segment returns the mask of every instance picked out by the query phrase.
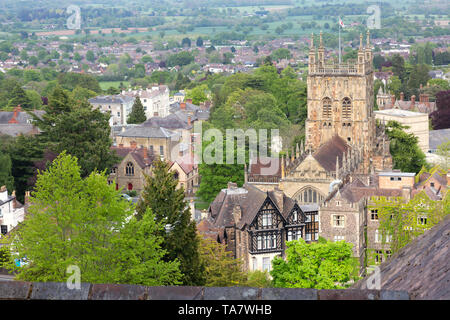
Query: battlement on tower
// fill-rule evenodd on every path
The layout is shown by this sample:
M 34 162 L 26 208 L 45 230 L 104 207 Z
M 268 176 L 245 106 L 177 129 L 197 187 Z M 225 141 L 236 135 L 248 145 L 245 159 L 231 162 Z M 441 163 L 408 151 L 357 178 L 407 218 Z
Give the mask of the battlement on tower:
M 372 71 L 372 66 L 370 62 L 363 62 L 363 68 L 358 68 L 358 63 L 354 60 L 348 60 L 347 62 L 341 63 L 330 61 L 324 62 L 326 63 L 322 65 L 318 62 L 310 65 L 309 71 L 309 75 L 326 75 L 333 76 L 340 75 L 344 76 L 351 75 L 365 75 Z
M 321 31 L 319 45 L 317 49 L 314 45 L 314 36 L 312 34 L 309 55 L 309 71 L 308 76 L 366 76 L 373 72 L 372 61 L 372 51 L 370 41 L 370 32 L 367 33 L 367 41 L 366 46 L 363 46 L 363 37 L 361 33 L 360 38 L 360 44 L 357 55 L 357 59 L 350 59 L 345 62 L 336 61 L 336 59 L 325 60 L 325 48 L 323 44 L 322 33 Z

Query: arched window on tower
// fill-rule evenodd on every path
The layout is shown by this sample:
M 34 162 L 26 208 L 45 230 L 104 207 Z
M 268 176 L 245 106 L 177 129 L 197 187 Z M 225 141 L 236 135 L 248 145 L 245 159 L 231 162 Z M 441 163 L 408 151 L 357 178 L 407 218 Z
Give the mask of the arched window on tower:
M 331 119 L 332 112 L 331 99 L 327 97 L 323 99 L 323 118 L 329 119 L 330 117 Z
M 299 204 L 316 204 L 320 203 L 324 200 L 324 196 L 317 190 L 313 188 L 309 187 L 306 187 L 306 188 L 302 190 L 294 196 L 295 200 L 297 200 Z
M 345 119 L 351 119 L 351 115 L 352 109 L 351 100 L 347 97 L 343 99 L 342 106 L 342 118 Z
M 134 174 L 134 167 L 133 163 L 129 162 L 128 162 L 125 169 L 126 172 L 125 172 L 127 176 L 133 176 Z

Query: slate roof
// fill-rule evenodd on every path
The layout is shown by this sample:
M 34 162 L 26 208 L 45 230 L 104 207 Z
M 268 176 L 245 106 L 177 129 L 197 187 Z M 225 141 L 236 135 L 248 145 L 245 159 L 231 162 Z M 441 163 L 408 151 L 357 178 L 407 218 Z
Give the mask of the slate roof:
M 198 106 L 188 102 L 182 102 L 185 103 L 185 109 L 181 109 L 180 104 L 180 102 L 176 102 L 170 105 L 169 113 L 170 112 L 171 113 L 177 114 L 181 119 L 181 117 L 185 117 L 186 118 L 185 122 L 187 122 L 187 116 L 192 113 L 192 117 L 191 121 L 198 120 L 208 120 L 210 115 L 210 114 L 209 110 L 205 110 Z
M 450 242 L 450 215 L 448 215 L 439 224 L 430 229 L 394 254 L 390 259 L 380 265 L 380 274 L 381 290 L 404 290 L 408 291 L 412 299 L 423 300 L 450 300 L 450 263 L 448 247 Z M 359 289 L 366 287 L 367 276 L 355 284 L 352 288 Z
M 92 98 L 88 99 L 89 103 L 102 104 L 124 104 L 128 103 L 133 102 L 135 98 L 130 96 L 122 95 L 102 95 L 104 96 L 99 96 Z
M 16 119 L 18 123 L 16 124 L 29 124 L 28 122 L 33 119 L 27 112 L 21 111 L 16 113 L 18 114 L 17 115 L 15 119 Z M 0 124 L 8 124 L 8 122 L 12 119 L 14 115 L 14 111 L 8 112 L 10 111 L 0 111 Z M 43 114 L 45 114 L 45 111 L 41 110 L 35 110 L 31 112 L 40 118 Z
M 117 136 L 126 137 L 131 137 L 152 138 L 170 138 L 175 135 L 177 134 L 173 132 L 164 128 L 158 127 L 148 127 L 144 126 L 140 125 L 142 126 L 137 126 L 129 128 L 124 132 L 118 133 Z
M 438 146 L 445 142 L 446 142 L 450 141 L 450 128 L 448 129 L 433 130 L 429 131 L 429 149 L 432 150 L 437 150 Z
M 149 152 L 147 158 L 144 157 L 144 155 L 143 148 L 135 149 L 131 148 L 115 147 L 111 147 L 111 150 L 115 151 L 116 153 L 121 159 L 119 163 L 129 154 L 134 158 L 136 162 L 142 169 L 151 165 L 154 159 L 154 155 L 150 154 Z M 118 165 L 119 164 L 114 165 L 117 167 Z
M 154 128 L 160 127 L 173 130 L 178 129 L 188 129 L 192 128 L 192 125 L 188 125 L 188 121 L 186 116 L 186 121 L 176 114 L 171 114 L 163 118 L 161 117 L 153 117 L 149 119 L 142 124 L 142 126 L 147 127 L 156 127 Z
M 242 229 L 247 225 L 252 223 L 258 212 L 267 198 L 270 198 L 285 220 L 296 204 L 295 200 L 292 199 L 283 194 L 281 202 L 279 200 L 275 193 L 280 191 L 274 191 L 264 192 L 253 186 L 246 183 L 242 188 L 232 188 L 222 189 L 210 206 L 209 210 L 211 219 L 212 219 L 214 228 L 232 227 L 235 223 L 234 218 L 232 214 L 233 210 L 236 206 L 240 206 L 242 215 L 240 220 L 236 224 L 237 228 Z
M 319 147 L 319 148 L 313 155 L 313 156 L 325 170 L 329 171 L 336 171 L 336 157 L 339 157 L 339 167 L 342 168 L 343 154 L 348 152 L 350 147 L 339 135 L 335 135 L 325 143 Z
M 251 159 L 249 166 L 249 174 L 256 175 L 261 175 L 263 174 L 268 175 L 272 175 L 276 176 L 281 177 L 281 162 L 279 158 L 271 157 L 256 157 Z M 272 171 L 272 168 L 274 172 L 269 172 Z

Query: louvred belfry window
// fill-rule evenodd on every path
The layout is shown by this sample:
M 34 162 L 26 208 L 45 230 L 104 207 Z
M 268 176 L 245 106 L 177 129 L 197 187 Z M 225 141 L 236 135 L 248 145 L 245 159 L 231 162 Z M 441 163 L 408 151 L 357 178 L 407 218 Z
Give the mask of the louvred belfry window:
M 342 115 L 343 119 L 350 119 L 351 117 L 352 108 L 351 101 L 349 98 L 344 98 L 342 104 Z
M 331 98 L 324 98 L 323 101 L 323 118 L 330 119 L 332 114 Z

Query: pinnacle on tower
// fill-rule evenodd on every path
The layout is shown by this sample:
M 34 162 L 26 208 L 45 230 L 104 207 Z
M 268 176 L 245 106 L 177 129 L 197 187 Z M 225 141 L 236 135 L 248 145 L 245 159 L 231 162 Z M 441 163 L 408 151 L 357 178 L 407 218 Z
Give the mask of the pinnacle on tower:
M 322 35 L 323 37 L 323 33 L 321 30 L 320 35 L 320 45 L 319 43 L 321 49 L 322 47 L 323 49 L 323 39 Z
M 339 158 L 337 155 L 336 160 L 336 180 L 339 179 Z
M 367 47 L 370 48 L 370 30 L 368 30 L 367 33 L 367 40 L 366 38 L 367 43 Z
M 310 49 L 314 49 L 314 33 L 312 33 L 311 36 Z
M 362 50 L 363 48 L 363 36 L 361 32 L 360 35 L 360 43 L 359 50 Z

